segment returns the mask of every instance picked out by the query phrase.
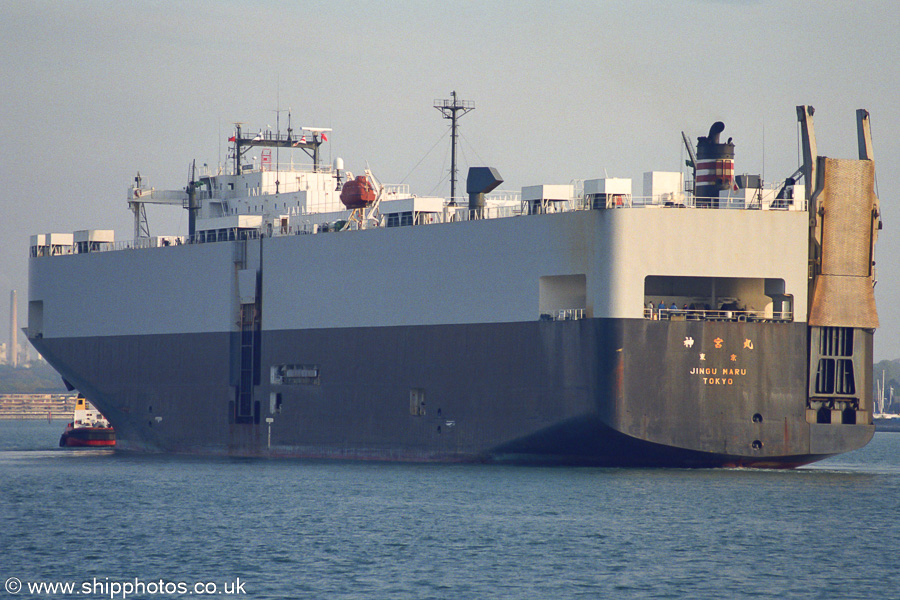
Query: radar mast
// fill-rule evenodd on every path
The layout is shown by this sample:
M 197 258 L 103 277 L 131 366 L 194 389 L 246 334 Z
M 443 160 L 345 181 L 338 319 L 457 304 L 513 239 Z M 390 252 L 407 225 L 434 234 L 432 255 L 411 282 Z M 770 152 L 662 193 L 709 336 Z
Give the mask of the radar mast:
M 456 192 L 455 194 L 457 172 L 456 161 L 457 123 L 458 118 L 475 109 L 474 102 L 457 99 L 457 94 L 454 90 L 451 94 L 451 99 L 438 99 L 434 101 L 434 108 L 440 110 L 444 118 L 451 120 L 451 184 L 450 205 L 456 206 Z

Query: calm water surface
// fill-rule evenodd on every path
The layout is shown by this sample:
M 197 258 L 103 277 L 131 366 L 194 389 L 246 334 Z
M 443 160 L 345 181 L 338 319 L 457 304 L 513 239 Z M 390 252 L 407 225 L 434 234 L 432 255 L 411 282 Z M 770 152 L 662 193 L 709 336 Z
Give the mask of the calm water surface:
M 0 598 L 61 598 L 75 595 L 29 592 L 28 584 L 73 582 L 80 598 L 185 598 L 197 594 L 195 584 L 222 597 L 281 598 L 847 598 L 900 597 L 900 433 L 878 433 L 867 448 L 796 471 L 718 470 L 705 471 L 394 464 L 329 461 L 216 459 L 122 454 L 106 450 L 65 450 L 56 447 L 64 421 L 0 421 L 0 582 L 15 578 L 23 587 L 16 596 L 0 589 Z M 128 590 L 137 581 L 189 585 L 189 592 L 157 593 L 155 588 Z

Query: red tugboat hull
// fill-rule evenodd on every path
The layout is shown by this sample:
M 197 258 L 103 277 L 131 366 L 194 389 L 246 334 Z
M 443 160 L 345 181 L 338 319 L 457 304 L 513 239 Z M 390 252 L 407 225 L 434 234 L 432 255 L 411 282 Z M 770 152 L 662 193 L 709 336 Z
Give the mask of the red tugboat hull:
M 71 428 L 68 427 L 61 436 L 59 443 L 60 447 L 112 447 L 116 445 L 115 434 L 115 430 L 111 428 L 89 427 Z

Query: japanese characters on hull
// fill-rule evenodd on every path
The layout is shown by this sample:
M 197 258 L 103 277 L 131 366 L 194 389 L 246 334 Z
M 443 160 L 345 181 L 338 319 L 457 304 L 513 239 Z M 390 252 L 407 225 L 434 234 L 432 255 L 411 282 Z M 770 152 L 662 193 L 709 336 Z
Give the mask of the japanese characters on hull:
M 691 368 L 689 374 L 701 378 L 704 385 L 733 385 L 740 382 L 739 377 L 747 376 L 747 369 L 740 366 L 744 353 L 754 351 L 754 345 L 753 340 L 749 338 L 743 338 L 743 344 L 740 350 L 730 352 L 726 345 L 726 341 L 720 337 L 716 337 L 713 341 L 713 349 L 700 348 L 698 354 L 699 365 Z M 690 336 L 686 336 L 683 343 L 685 348 L 693 349 L 696 341 Z M 723 359 L 728 361 L 723 365 Z

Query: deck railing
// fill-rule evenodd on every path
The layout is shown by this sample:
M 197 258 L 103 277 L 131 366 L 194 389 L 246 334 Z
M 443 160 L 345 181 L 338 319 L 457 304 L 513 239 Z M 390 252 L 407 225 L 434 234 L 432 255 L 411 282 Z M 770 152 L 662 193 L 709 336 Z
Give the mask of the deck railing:
M 687 321 L 721 321 L 744 322 L 789 322 L 793 320 L 792 311 L 773 311 L 708 309 L 644 308 L 644 318 L 654 320 Z
M 567 321 L 584 319 L 586 315 L 586 312 L 584 308 L 572 308 L 568 309 L 561 309 L 541 314 L 540 319 L 543 321 Z
M 805 200 L 774 200 L 768 203 L 748 203 L 741 199 L 710 199 L 698 198 L 691 195 L 643 197 L 627 195 L 621 204 L 615 203 L 599 208 L 588 198 L 580 196 L 561 201 L 531 201 L 521 200 L 516 193 L 503 193 L 504 205 L 469 210 L 465 204 L 445 208 L 444 212 L 417 212 L 414 219 L 401 224 L 417 226 L 452 221 L 483 220 L 522 217 L 538 214 L 551 214 L 590 210 L 660 209 L 743 210 L 786 211 L 805 211 L 807 205 Z M 206 243 L 274 236 L 317 233 L 338 230 L 326 224 L 315 226 L 308 222 L 297 221 L 315 214 L 296 214 L 291 211 L 292 222 L 286 230 L 275 224 L 264 224 L 258 231 L 245 228 L 200 232 L 192 237 L 182 236 L 164 236 L 102 244 L 99 248 L 92 248 L 90 252 L 150 248 L 197 243 Z M 66 247 L 50 250 L 49 246 L 34 246 L 30 248 L 30 256 L 40 256 L 77 253 L 77 249 Z

